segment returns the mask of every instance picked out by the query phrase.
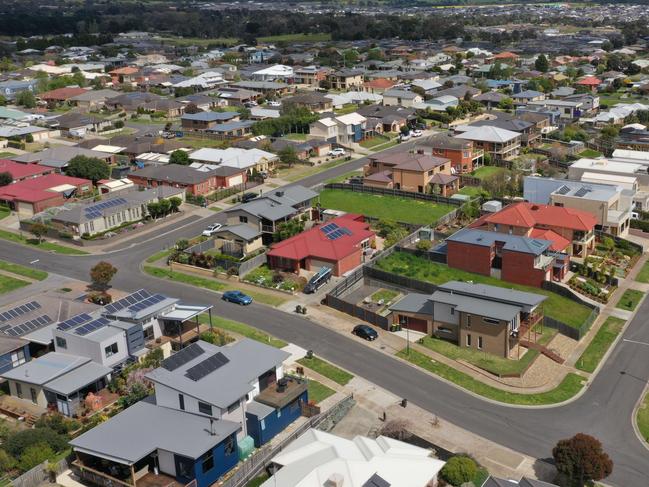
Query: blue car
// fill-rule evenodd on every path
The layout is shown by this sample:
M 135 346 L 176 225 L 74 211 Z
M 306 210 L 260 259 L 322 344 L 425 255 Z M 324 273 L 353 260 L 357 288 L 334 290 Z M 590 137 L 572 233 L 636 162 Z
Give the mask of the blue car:
M 228 301 L 237 304 L 244 305 L 248 305 L 253 302 L 253 298 L 237 290 L 233 290 L 231 291 L 227 291 L 223 293 L 222 298 L 224 301 Z

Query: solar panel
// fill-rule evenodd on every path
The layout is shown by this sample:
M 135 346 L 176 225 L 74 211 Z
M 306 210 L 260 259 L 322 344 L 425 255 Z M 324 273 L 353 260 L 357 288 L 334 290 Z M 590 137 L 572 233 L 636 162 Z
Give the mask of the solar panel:
M 219 352 L 191 367 L 186 371 L 185 376 L 194 381 L 198 381 L 229 362 L 228 358 L 220 352 Z
M 39 303 L 34 301 L 21 305 L 11 309 L 0 314 L 0 321 L 6 321 L 17 317 L 40 308 L 41 307 Z
M 139 302 L 151 296 L 149 292 L 143 289 L 141 289 L 134 293 L 106 306 L 104 308 L 107 313 L 114 313 L 120 310 L 130 306 L 134 303 L 133 298 L 137 300 L 134 302 Z
M 35 330 L 40 328 L 53 322 L 53 320 L 47 315 L 43 315 L 36 318 L 12 327 L 7 326 L 2 328 L 0 331 L 4 331 L 4 332 L 13 336 L 19 336 L 24 334 Z
M 84 336 L 92 332 L 104 327 L 109 323 L 108 319 L 101 317 L 82 326 L 76 329 L 74 333 L 81 336 Z
M 85 313 L 82 313 L 62 322 L 57 325 L 57 329 L 63 331 L 76 327 L 82 324 L 92 320 L 91 316 Z
M 11 326 L 9 325 L 5 325 L 1 327 L 0 328 L 0 332 L 5 332 L 11 328 Z
M 167 298 L 163 295 L 159 294 L 155 294 L 146 298 L 139 302 L 127 308 L 131 311 L 135 312 L 140 311 L 156 304 Z
M 590 189 L 588 188 L 582 187 L 578 189 L 575 194 L 576 197 L 582 197 L 586 195 L 586 194 L 590 192 Z
M 199 345 L 194 343 L 183 349 L 175 353 L 166 359 L 162 361 L 161 366 L 168 371 L 173 371 L 203 354 L 204 350 Z

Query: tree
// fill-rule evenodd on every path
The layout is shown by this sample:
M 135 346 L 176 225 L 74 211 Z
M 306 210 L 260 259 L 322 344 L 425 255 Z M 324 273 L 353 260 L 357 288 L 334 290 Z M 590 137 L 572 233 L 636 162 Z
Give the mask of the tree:
M 462 456 L 458 455 L 449 459 L 440 471 L 441 478 L 453 486 L 459 486 L 474 479 L 478 472 L 478 466 L 474 460 L 467 456 Z
M 613 125 L 607 125 L 601 129 L 601 134 L 602 138 L 609 139 L 614 139 L 618 136 L 619 132 L 619 129 Z
M 7 100 L 5 96 L 1 95 L 0 96 L 0 106 L 6 106 L 7 104 Z
M 582 487 L 594 481 L 602 480 L 610 475 L 613 470 L 613 463 L 608 454 L 604 452 L 600 441 L 589 435 L 578 433 L 572 438 L 560 440 L 553 449 L 552 454 L 558 471 L 571 487 Z
M 544 73 L 548 71 L 549 69 L 549 62 L 547 58 L 544 54 L 541 54 L 536 58 L 535 63 L 535 68 L 536 70 Z
M 509 110 L 513 109 L 514 104 L 512 99 L 508 97 L 504 97 L 499 103 L 499 108 L 503 110 Z
M 90 272 L 91 284 L 94 289 L 101 290 L 105 290 L 109 288 L 109 284 L 110 282 L 118 271 L 118 269 L 108 262 L 104 261 L 101 261 L 91 268 Z
M 277 225 L 277 229 L 274 235 L 274 240 L 277 242 L 287 239 L 304 231 L 305 222 L 295 219 L 286 221 Z
M 21 430 L 11 435 L 3 445 L 3 448 L 11 455 L 16 458 L 20 457 L 27 448 L 40 443 L 44 443 L 50 446 L 56 452 L 64 450 L 67 446 L 67 438 L 58 434 L 50 428 L 36 428 L 34 429 Z
M 79 155 L 70 160 L 65 171 L 68 176 L 77 177 L 92 180 L 94 185 L 98 180 L 108 178 L 110 175 L 110 168 L 106 162 L 98 158 L 90 157 Z
M 176 150 L 171 153 L 169 161 L 170 164 L 188 165 L 191 163 L 189 155 L 186 151 L 180 150 Z
M 38 222 L 36 222 L 32 224 L 30 231 L 37 239 L 39 244 L 42 242 L 43 237 L 47 234 L 48 230 L 49 230 L 47 226 L 42 223 Z
M 198 107 L 195 103 L 190 102 L 186 105 L 185 109 L 185 113 L 188 114 L 194 114 L 199 113 L 204 111 Z
M 18 465 L 21 471 L 26 472 L 38 465 L 42 463 L 46 460 L 51 459 L 54 455 L 52 448 L 45 443 L 38 443 L 27 448 L 20 457 Z
M 278 152 L 278 155 L 280 159 L 281 163 L 291 167 L 295 164 L 301 162 L 298 156 L 295 148 L 291 145 L 287 145 Z
M 180 207 L 182 204 L 182 199 L 178 197 L 170 197 L 169 201 L 171 208 L 171 212 L 178 212 Z
M 4 450 L 0 449 L 0 472 L 6 472 L 14 468 L 16 461 Z
M 16 98 L 16 104 L 23 107 L 28 108 L 36 108 L 36 99 L 33 93 L 28 90 L 19 92 Z
M 13 177 L 10 172 L 0 172 L 0 187 L 6 186 L 12 183 L 13 181 Z

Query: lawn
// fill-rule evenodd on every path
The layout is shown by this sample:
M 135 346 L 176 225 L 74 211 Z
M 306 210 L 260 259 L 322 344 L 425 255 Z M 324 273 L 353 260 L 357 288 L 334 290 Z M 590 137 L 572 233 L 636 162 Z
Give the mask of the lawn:
M 644 295 L 644 293 L 640 291 L 631 289 L 627 289 L 622 296 L 616 305 L 616 308 L 630 311 L 634 311 L 637 306 L 642 299 Z
M 432 223 L 455 208 L 455 206 L 392 196 L 387 196 L 364 193 L 359 193 L 343 190 L 332 190 L 328 189 L 322 191 L 319 198 L 322 207 L 360 214 L 377 218 L 416 224 L 427 225 Z
M 209 206 L 208 209 L 215 212 L 219 212 L 223 210 L 224 209 L 218 206 Z
M 162 250 L 148 257 L 146 260 L 147 263 L 154 263 L 170 255 L 172 251 L 171 249 L 166 249 L 168 250 Z
M 44 242 L 39 243 L 37 239 L 24 237 L 15 233 L 4 230 L 0 230 L 0 238 L 24 245 L 29 245 L 45 251 L 51 251 L 59 254 L 72 255 L 86 255 L 89 253 L 76 248 L 67 247 L 54 243 L 44 241 Z
M 326 386 L 315 380 L 309 379 L 308 382 L 308 395 L 309 401 L 315 402 L 316 404 L 321 402 L 329 397 L 334 394 L 336 394 L 334 390 Z
M 484 179 L 504 171 L 506 170 L 505 168 L 496 166 L 482 166 L 471 173 L 470 175 L 475 178 Z
M 400 294 L 396 291 L 391 290 L 387 289 L 381 289 L 372 294 L 371 299 L 373 302 L 377 302 L 381 300 L 385 303 L 389 303 L 396 297 Z
M 328 183 L 342 183 L 347 181 L 350 177 L 355 176 L 363 176 L 363 175 L 362 171 L 358 170 L 354 170 L 343 174 L 334 178 L 332 178 L 326 181 Z
M 467 195 L 472 197 L 477 196 L 479 196 L 483 190 L 480 186 L 464 186 L 464 187 L 460 189 L 458 193 L 460 194 Z
M 636 277 L 636 281 L 644 283 L 649 283 L 649 261 L 647 261 L 643 266 L 639 273 L 638 273 Z
M 308 167 L 305 169 L 299 166 L 293 166 L 292 168 L 284 170 L 282 175 L 282 172 L 277 176 L 280 178 L 290 182 L 295 182 L 299 180 L 322 172 L 327 170 L 350 162 L 345 157 L 341 157 L 312 167 Z
M 249 481 L 246 485 L 246 487 L 258 487 L 262 485 L 265 481 L 269 479 L 269 475 L 267 473 L 263 473 Z
M 547 316 L 563 322 L 577 329 L 587 319 L 591 312 L 588 307 L 552 292 L 540 288 L 525 286 L 504 281 L 494 278 L 451 268 L 443 264 L 436 263 L 407 253 L 396 252 L 378 261 L 376 265 L 383 270 L 436 284 L 442 284 L 452 280 L 470 281 L 539 294 L 547 296 L 543 304 L 544 311 Z
M 360 146 L 367 149 L 371 149 L 383 144 L 385 144 L 391 140 L 390 138 L 382 135 L 377 135 L 377 136 L 364 140 L 359 143 Z
M 583 386 L 584 378 L 570 372 L 555 389 L 546 392 L 535 394 L 523 394 L 504 391 L 485 384 L 451 367 L 436 361 L 424 354 L 413 350 L 408 354 L 405 349 L 397 353 L 398 356 L 467 390 L 493 400 L 509 404 L 524 405 L 545 405 L 558 403 L 568 400 L 578 393 Z
M 309 134 L 301 133 L 289 133 L 284 136 L 284 139 L 288 140 L 297 141 L 303 141 L 307 140 L 307 135 Z
M 0 294 L 4 294 L 29 285 L 29 282 L 4 275 L 0 275 Z
M 645 396 L 645 397 L 637 412 L 636 421 L 639 430 L 641 434 L 645 441 L 649 442 L 649 391 Z
M 331 40 L 331 33 L 311 33 L 307 34 L 299 33 L 297 34 L 289 34 L 261 37 L 255 39 L 259 42 L 269 43 L 278 42 L 296 43 L 301 42 L 327 42 Z
M 26 277 L 35 280 L 42 281 L 48 277 L 48 273 L 44 271 L 27 267 L 12 263 L 0 260 L 0 270 L 2 270 Z
M 576 362 L 575 367 L 581 370 L 591 373 L 596 369 L 599 363 L 623 328 L 625 321 L 621 319 L 613 317 L 608 317 L 602 325 L 589 345 Z
M 594 158 L 601 157 L 603 154 L 601 152 L 591 149 L 587 149 L 577 154 L 581 157 L 586 158 Z
M 212 326 L 223 331 L 230 332 L 243 336 L 262 343 L 268 344 L 276 348 L 283 348 L 289 344 L 282 340 L 276 338 L 264 332 L 246 324 L 226 319 L 212 314 Z M 199 316 L 199 321 L 202 323 L 209 324 L 209 315 L 204 314 Z
M 16 157 L 18 155 L 12 152 L 8 152 L 4 151 L 6 152 L 0 152 L 0 159 Z
M 337 115 L 343 115 L 355 112 L 358 108 L 358 105 L 353 103 L 350 103 L 343 105 L 342 108 L 336 109 L 334 109 L 334 113 Z
M 296 362 L 326 377 L 343 386 L 355 377 L 351 374 L 317 357 L 313 356 L 312 358 L 303 357 Z

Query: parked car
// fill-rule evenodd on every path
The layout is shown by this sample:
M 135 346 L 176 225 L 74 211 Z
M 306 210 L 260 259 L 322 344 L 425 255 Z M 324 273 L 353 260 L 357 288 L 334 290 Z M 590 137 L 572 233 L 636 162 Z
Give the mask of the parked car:
M 252 100 L 251 101 L 245 102 L 244 105 L 245 107 L 249 108 L 258 106 L 258 104 L 256 101 Z
M 421 130 L 417 129 L 413 130 L 415 131 L 411 131 L 411 136 L 414 137 L 420 137 L 424 134 L 423 133 Z
M 330 156 L 337 157 L 341 157 L 346 155 L 346 153 L 345 149 L 341 148 L 336 148 L 328 152 L 329 157 Z
M 332 275 L 332 269 L 327 267 L 322 267 L 308 282 L 305 286 L 303 291 L 306 294 L 314 293 L 331 279 Z
M 378 338 L 378 333 L 373 328 L 368 325 L 362 324 L 358 324 L 360 325 L 355 326 L 352 333 L 360 338 L 370 341 L 372 341 Z
M 410 139 L 411 137 L 410 133 L 401 133 L 399 137 L 399 140 L 402 141 L 406 141 Z
M 267 105 L 273 107 L 279 107 L 281 106 L 281 102 L 275 100 L 272 100 L 268 101 Z
M 203 236 L 211 237 L 212 235 L 222 228 L 222 224 L 218 223 L 216 223 L 208 226 L 202 233 Z
M 224 292 L 222 296 L 222 300 L 241 305 L 248 305 L 253 302 L 253 298 L 247 295 L 240 291 L 236 290 L 231 290 L 233 291 L 228 291 Z
M 257 198 L 258 195 L 255 193 L 244 193 L 241 198 L 241 202 L 244 203 L 246 203 L 253 200 L 253 199 Z

